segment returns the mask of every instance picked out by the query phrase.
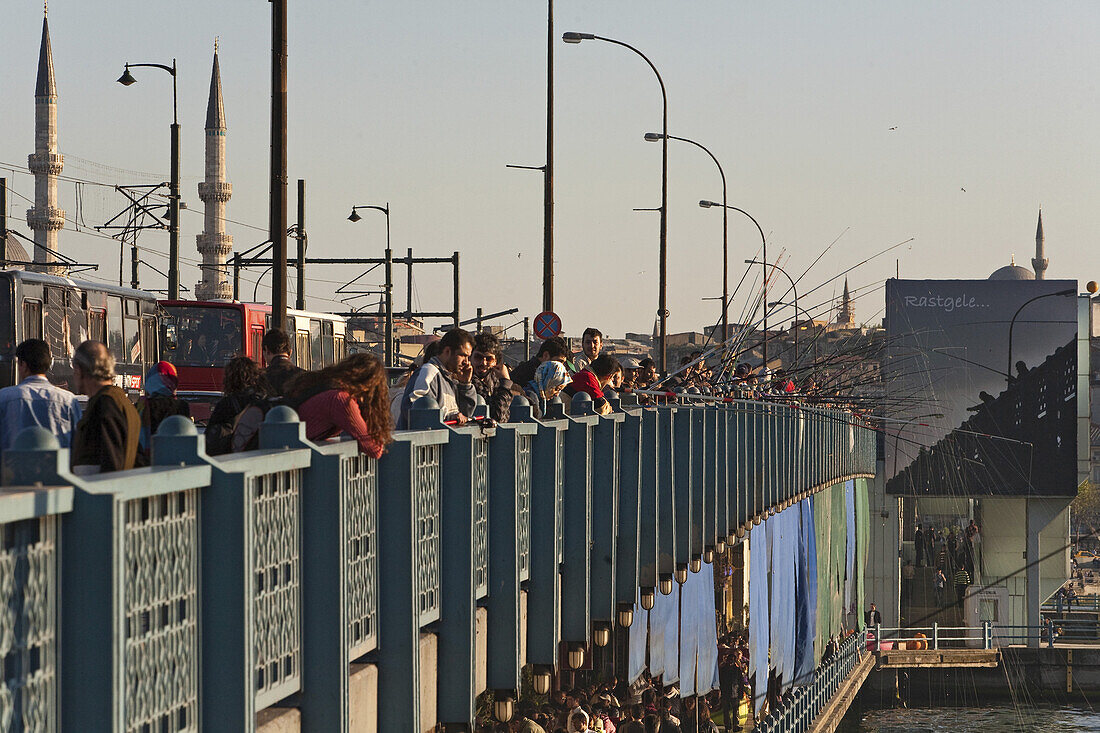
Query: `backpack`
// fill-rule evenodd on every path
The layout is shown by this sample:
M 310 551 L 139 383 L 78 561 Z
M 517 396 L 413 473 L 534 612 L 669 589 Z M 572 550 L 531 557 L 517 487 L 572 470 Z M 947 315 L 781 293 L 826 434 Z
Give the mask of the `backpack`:
M 270 401 L 262 399 L 252 402 L 238 412 L 233 422 L 230 437 L 230 451 L 235 453 L 258 449 L 259 429 L 272 405 Z
M 231 419 L 227 415 L 215 421 L 211 420 L 205 431 L 206 453 L 212 456 L 257 449 L 258 445 L 258 430 L 267 413 L 274 405 L 273 401 L 257 395 L 250 395 L 245 398 L 236 397 L 224 399 L 240 400 L 237 404 L 230 403 L 230 409 L 237 408 Z M 215 407 L 215 413 L 220 411 Z

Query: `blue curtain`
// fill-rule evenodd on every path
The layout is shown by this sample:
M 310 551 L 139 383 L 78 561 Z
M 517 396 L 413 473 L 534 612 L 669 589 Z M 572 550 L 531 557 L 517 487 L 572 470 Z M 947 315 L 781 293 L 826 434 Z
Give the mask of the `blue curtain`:
M 798 509 L 800 523 L 796 581 L 796 639 L 794 683 L 803 685 L 812 684 L 816 661 L 814 645 L 816 632 L 817 592 L 817 561 L 815 524 L 812 499 L 808 498 L 792 509 Z
M 785 687 L 789 686 L 795 671 L 796 630 L 795 595 L 795 576 L 800 518 L 797 507 L 791 507 L 767 520 L 770 549 L 771 584 L 771 627 L 770 631 L 771 649 L 771 665 L 782 679 Z
M 750 677 L 754 678 L 754 709 L 758 714 L 766 698 L 769 664 L 768 658 L 769 642 L 768 562 L 767 522 L 752 527 L 749 533 L 749 613 Z

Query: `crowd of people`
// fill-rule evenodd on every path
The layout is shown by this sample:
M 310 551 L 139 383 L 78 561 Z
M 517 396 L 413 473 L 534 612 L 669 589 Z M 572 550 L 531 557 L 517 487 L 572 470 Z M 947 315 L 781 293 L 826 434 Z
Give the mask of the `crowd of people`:
M 477 729 L 478 733 L 570 733 L 594 731 L 605 733 L 717 733 L 719 724 L 726 730 L 740 729 L 750 707 L 751 693 L 747 671 L 747 637 L 740 635 L 719 646 L 720 689 L 706 695 L 681 697 L 677 685 L 662 685 L 660 680 L 644 675 L 632 685 L 611 675 L 603 681 L 567 689 L 554 690 L 548 696 L 522 700 L 512 720 L 507 723 L 482 722 Z
M 902 583 L 903 595 L 907 600 L 911 593 L 911 587 L 918 567 L 932 567 L 936 570 L 933 580 L 936 603 L 940 608 L 955 604 L 961 605 L 975 577 L 976 547 L 980 540 L 980 530 L 972 518 L 962 531 L 957 531 L 955 526 L 938 529 L 931 525 L 926 528 L 918 523 L 914 533 L 915 564 L 907 562 L 902 570 Z M 949 590 L 953 590 L 952 596 L 948 597 Z
M 155 363 L 145 376 L 145 390 L 134 403 L 117 384 L 114 359 L 109 350 L 99 341 L 84 341 L 73 352 L 71 390 L 51 383 L 46 376 L 54 361 L 48 343 L 39 339 L 26 339 L 15 348 L 17 384 L 0 390 L 0 449 L 11 449 L 19 432 L 35 425 L 55 435 L 61 447 L 70 449 L 70 468 L 77 476 L 110 472 L 149 465 L 153 437 L 162 422 L 170 416 L 190 417 L 190 404 L 177 396 L 178 370 L 166 360 Z M 211 456 L 257 448 L 260 425 L 271 408 L 281 404 L 294 408 L 305 425 L 308 440 L 324 440 L 344 433 L 357 441 L 363 453 L 380 458 L 391 437 L 388 382 L 382 362 L 372 354 L 355 354 L 319 371 L 305 371 L 292 364 L 290 340 L 285 332 L 273 328 L 264 335 L 263 348 L 266 370 L 245 355 L 233 358 L 224 366 L 224 393 L 213 409 L 205 431 L 206 450 Z M 88 397 L 83 406 L 77 395 Z

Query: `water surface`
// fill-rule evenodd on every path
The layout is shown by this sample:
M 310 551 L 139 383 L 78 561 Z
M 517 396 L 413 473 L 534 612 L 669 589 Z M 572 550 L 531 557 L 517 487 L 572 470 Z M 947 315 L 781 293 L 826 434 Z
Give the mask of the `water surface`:
M 1010 704 L 977 707 L 939 708 L 918 708 L 864 711 L 861 716 L 849 715 L 839 729 L 840 733 L 1020 733 L 1042 732 L 1057 733 L 1097 733 L 1100 729 L 1100 700 L 1096 711 L 1084 707 L 1072 707 L 1033 705 L 1015 707 Z

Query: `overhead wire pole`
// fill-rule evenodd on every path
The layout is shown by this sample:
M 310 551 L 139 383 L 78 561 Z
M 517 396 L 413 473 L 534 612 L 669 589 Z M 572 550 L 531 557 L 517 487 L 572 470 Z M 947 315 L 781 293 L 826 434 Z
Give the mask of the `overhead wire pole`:
M 272 296 L 272 326 L 285 331 L 287 324 L 287 105 L 287 0 L 270 0 L 272 4 L 272 57 L 270 203 L 269 237 L 273 245 Z
M 296 309 L 305 311 L 305 275 L 304 264 L 307 239 L 305 228 L 305 183 L 304 179 L 298 179 L 298 201 L 296 238 L 297 242 L 297 260 L 296 273 L 297 277 L 296 298 Z
M 554 290 L 554 263 L 553 210 L 554 206 L 553 193 L 553 61 L 554 37 L 553 0 L 548 0 L 547 72 L 546 113 L 546 162 L 544 168 L 544 241 L 543 266 L 543 311 L 553 312 Z

